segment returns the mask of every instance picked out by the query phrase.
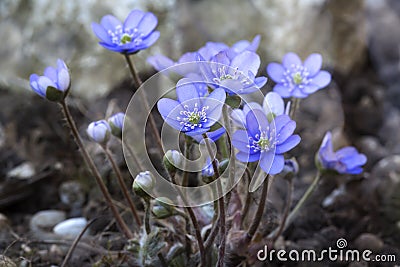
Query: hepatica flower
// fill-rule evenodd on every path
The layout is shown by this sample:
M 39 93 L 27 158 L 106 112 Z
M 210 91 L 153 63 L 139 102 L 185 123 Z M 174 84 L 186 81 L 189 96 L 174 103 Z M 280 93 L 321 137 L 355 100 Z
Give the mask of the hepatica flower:
M 145 12 L 138 10 L 132 10 L 124 22 L 122 24 L 118 19 L 111 15 L 107 15 L 102 18 L 100 24 L 92 23 L 92 28 L 95 34 L 100 40 L 99 44 L 112 51 L 128 54 L 132 54 L 149 47 L 155 43 L 159 37 L 160 33 L 154 30 L 157 25 L 158 21 L 155 15 L 150 12 Z
M 54 101 L 58 101 L 62 100 L 65 96 L 70 86 L 70 75 L 67 67 L 64 61 L 58 58 L 57 63 L 57 68 L 49 66 L 50 67 L 45 68 L 43 77 L 36 74 L 30 74 L 30 85 L 33 90 L 40 96 L 49 100 Z
M 341 174 L 358 174 L 363 171 L 362 167 L 367 161 L 367 157 L 363 154 L 358 152 L 356 148 L 350 146 L 346 147 L 340 149 L 335 152 L 333 151 L 332 138 L 331 132 L 327 132 L 323 140 L 317 156 L 317 158 L 323 169 L 329 170 L 333 170 Z
M 201 70 L 202 79 L 206 80 L 210 84 L 215 88 L 223 88 L 229 95 L 240 94 L 248 94 L 253 92 L 264 86 L 268 79 L 264 77 L 255 77 L 258 71 L 260 64 L 260 58 L 255 52 L 247 51 L 237 54 L 232 54 L 227 51 L 222 51 L 210 59 L 209 63 L 200 57 L 200 61 L 205 61 L 199 63 Z
M 111 132 L 112 134 L 117 137 L 121 137 L 123 128 L 125 114 L 121 112 L 120 112 L 111 116 L 108 120 L 109 126 L 110 124 Z
M 274 63 L 270 63 L 267 68 L 267 72 L 270 77 L 276 84 L 273 89 L 276 92 L 285 98 L 291 97 L 300 98 L 304 98 L 320 89 L 325 87 L 331 82 L 331 75 L 326 71 L 321 71 L 322 61 L 322 56 L 319 54 L 311 54 L 303 63 L 296 53 L 289 53 L 284 56 L 282 64 Z
M 103 120 L 99 120 L 91 123 L 88 125 L 87 132 L 88 136 L 94 141 L 98 143 L 103 144 L 107 142 L 110 136 L 111 130 L 111 128 L 107 121 Z
M 255 109 L 247 113 L 246 120 L 246 130 L 238 130 L 233 134 L 232 145 L 240 151 L 236 155 L 237 159 L 243 162 L 251 162 L 260 161 L 260 167 L 267 173 L 273 175 L 280 173 L 284 166 L 284 158 L 283 154 L 296 146 L 301 140 L 298 135 L 293 135 L 296 125 L 297 124 L 286 115 L 277 116 L 272 122 L 269 122 L 266 113 L 259 109 Z
M 196 87 L 196 83 L 188 82 L 188 79 L 184 78 L 179 81 L 176 87 L 176 92 L 178 100 L 174 100 L 167 98 L 163 98 L 158 101 L 157 106 L 160 113 L 164 120 L 172 127 L 190 136 L 194 136 L 205 133 L 211 129 L 209 128 L 218 121 L 221 115 L 222 109 L 226 96 L 225 92 L 221 89 L 215 90 L 206 97 L 201 97 L 198 92 L 198 88 Z
M 173 66 L 176 66 L 184 63 L 193 62 L 197 61 L 199 55 L 206 61 L 210 61 L 212 57 L 222 51 L 229 50 L 233 53 L 237 54 L 247 50 L 248 51 L 255 52 L 259 46 L 260 40 L 260 35 L 258 35 L 250 42 L 246 40 L 241 40 L 237 42 L 231 47 L 223 43 L 215 42 L 207 42 L 205 46 L 201 47 L 199 50 L 192 52 L 188 52 L 182 55 L 176 62 L 169 58 L 163 55 L 156 55 L 148 58 L 147 60 L 157 71 L 161 71 Z M 191 66 L 190 67 L 186 66 L 181 68 L 177 67 L 173 69 L 181 75 L 185 76 L 189 73 L 193 72 L 197 72 L 197 70 Z

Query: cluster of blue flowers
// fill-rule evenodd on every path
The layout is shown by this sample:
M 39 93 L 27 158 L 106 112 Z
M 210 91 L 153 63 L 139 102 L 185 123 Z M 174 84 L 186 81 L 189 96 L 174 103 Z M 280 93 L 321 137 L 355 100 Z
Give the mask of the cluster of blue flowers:
M 260 42 L 259 34 L 251 42 L 243 40 L 229 46 L 223 43 L 209 42 L 196 51 L 186 53 L 176 61 L 162 55 L 158 55 L 148 58 L 148 62 L 158 71 L 167 70 L 172 67 L 173 71 L 182 77 L 176 85 L 177 100 L 166 98 L 160 99 L 157 104 L 158 109 L 165 122 L 177 130 L 199 141 L 206 135 L 214 141 L 221 137 L 227 131 L 222 127 L 211 130 L 221 117 L 222 109 L 229 97 L 250 94 L 262 88 L 267 82 L 267 77 L 257 76 L 261 62 L 260 57 L 256 52 Z M 280 173 L 284 167 L 284 154 L 298 145 L 301 139 L 299 135 L 295 134 L 296 122 L 289 116 L 290 100 L 285 107 L 284 98 L 305 98 L 328 85 L 332 77 L 327 71 L 321 70 L 322 58 L 321 54 L 311 54 L 304 62 L 294 53 L 288 53 L 283 58 L 282 64 L 273 62 L 267 66 L 266 71 L 274 83 L 273 92 L 268 93 L 261 104 L 253 102 L 243 104 L 242 108 L 234 109 L 230 116 L 236 128 L 232 138 L 232 145 L 240 151 L 235 156 L 240 162 L 259 162 L 261 168 L 267 173 L 274 175 Z M 136 53 L 153 45 L 159 37 L 160 33 L 156 31 L 157 19 L 152 13 L 133 10 L 123 23 L 111 15 L 104 16 L 99 24 L 93 23 L 92 28 L 101 45 L 109 50 L 127 55 Z M 333 152 L 329 133 L 327 133 L 317 157 L 323 168 L 335 170 L 340 173 L 360 173 L 366 160 L 365 156 L 357 152 L 355 148 L 349 147 Z M 56 68 L 50 67 L 46 68 L 43 77 L 33 73 L 30 78 L 31 88 L 43 98 L 58 101 L 64 97 L 70 86 L 70 77 L 65 62 L 59 59 Z M 120 137 L 123 123 L 123 113 L 111 117 L 108 121 L 103 120 L 94 122 L 89 125 L 87 132 L 91 139 L 99 143 L 106 142 L 111 132 Z M 54 91 L 62 92 L 61 96 L 54 97 Z

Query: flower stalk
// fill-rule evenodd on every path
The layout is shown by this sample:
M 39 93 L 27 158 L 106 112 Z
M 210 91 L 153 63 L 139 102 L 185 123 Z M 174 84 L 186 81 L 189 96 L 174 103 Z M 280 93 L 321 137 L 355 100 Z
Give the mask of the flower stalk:
M 107 157 L 110 162 L 115 173 L 122 192 L 126 200 L 134 218 L 136 222 L 139 227 L 141 226 L 141 222 L 136 209 L 132 200 L 129 194 L 129 192 L 123 180 L 123 178 L 120 170 L 112 156 L 110 150 L 105 146 L 107 145 L 102 145 L 102 147 Z
M 251 241 L 255 234 L 258 228 L 262 218 L 264 211 L 267 198 L 268 190 L 269 179 L 269 175 L 268 173 L 263 183 L 260 201 L 258 207 L 248 231 L 247 232 L 247 241 Z M 262 171 L 260 171 L 260 175 L 262 175 L 265 173 Z
M 148 112 L 149 116 L 149 121 L 152 131 L 154 137 L 156 141 L 158 147 L 161 153 L 163 154 L 163 148 L 162 143 L 159 132 L 158 132 L 154 117 L 151 112 L 151 110 L 144 90 L 140 90 L 140 95 L 142 99 L 146 112 Z M 137 71 L 133 63 L 128 54 L 124 54 L 126 60 L 133 78 L 135 83 L 138 89 L 142 84 L 142 81 L 139 76 Z
M 225 251 L 226 243 L 226 235 L 225 208 L 225 204 L 224 197 L 222 192 L 222 188 L 221 181 L 218 179 L 220 175 L 219 172 L 216 160 L 215 161 L 215 157 L 212 161 L 212 165 L 214 170 L 214 179 L 217 180 L 217 192 L 219 196 L 222 196 L 218 199 L 219 215 L 219 225 L 220 243 L 218 257 L 217 265 L 218 267 L 222 267 L 224 264 Z M 203 135 L 209 155 L 212 157 L 212 149 L 210 144 L 206 133 L 203 134 Z
M 81 137 L 73 119 L 69 109 L 66 102 L 64 98 L 60 103 L 65 117 L 76 142 L 85 161 L 95 178 L 98 185 L 118 225 L 126 237 L 126 238 L 130 239 L 134 238 L 132 233 L 126 224 L 123 220 L 117 209 L 113 203 L 111 196 L 106 187 L 104 183 L 98 170 L 89 154 L 83 144 Z

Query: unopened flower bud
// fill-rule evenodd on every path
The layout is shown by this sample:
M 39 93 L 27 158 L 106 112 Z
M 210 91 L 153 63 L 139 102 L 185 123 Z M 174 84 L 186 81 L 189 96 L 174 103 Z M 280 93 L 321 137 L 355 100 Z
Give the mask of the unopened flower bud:
M 57 64 L 57 68 L 49 66 L 44 71 L 44 75 L 40 76 L 36 74 L 32 74 L 30 77 L 30 85 L 34 92 L 38 94 L 38 95 L 51 101 L 58 102 L 63 101 L 67 94 L 69 90 L 70 86 L 70 75 L 67 67 L 64 61 L 58 58 Z
M 87 133 L 90 138 L 94 141 L 101 144 L 105 144 L 109 139 L 111 131 L 111 129 L 107 121 L 103 120 L 101 120 L 90 123 L 87 129 Z
M 138 195 L 143 198 L 148 198 L 149 196 L 147 192 L 151 191 L 153 188 L 155 184 L 154 178 L 152 174 L 148 171 L 144 171 L 146 172 L 140 172 L 136 177 L 133 183 L 132 188 L 134 192 Z
M 119 138 L 122 138 L 122 132 L 124 121 L 125 114 L 121 112 L 115 114 L 108 119 L 108 122 L 110 126 L 112 135 L 113 135 Z
M 181 164 L 182 162 L 182 157 L 181 153 L 176 150 L 168 150 L 165 154 L 163 158 L 163 163 L 167 170 L 171 172 L 175 171 Z
M 173 202 L 169 199 L 165 197 L 160 197 L 156 199 L 155 204 L 153 207 L 152 212 L 155 217 L 159 219 L 164 219 L 174 215 L 176 215 L 176 211 L 174 207 L 170 204 Z
M 285 160 L 284 165 L 284 167 L 282 173 L 284 178 L 290 179 L 297 175 L 299 171 L 299 166 L 295 158 L 293 156 L 293 158 Z

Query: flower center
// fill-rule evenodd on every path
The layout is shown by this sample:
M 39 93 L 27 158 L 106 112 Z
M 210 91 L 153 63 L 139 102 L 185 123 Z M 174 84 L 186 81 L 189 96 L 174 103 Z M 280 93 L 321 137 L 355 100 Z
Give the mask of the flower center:
M 120 43 L 123 44 L 130 43 L 132 40 L 132 38 L 129 34 L 125 33 L 121 36 Z
M 205 106 L 200 109 L 199 108 L 197 103 L 195 103 L 193 110 L 190 110 L 188 105 L 184 105 L 184 110 L 180 111 L 180 116 L 177 117 L 177 119 L 183 127 L 183 130 L 186 131 L 193 130 L 197 127 L 200 128 L 204 126 L 202 125 L 208 121 L 206 112 L 209 108 L 209 106 Z
M 260 138 L 259 140 L 255 142 L 256 146 L 257 144 L 258 146 L 261 150 L 264 150 L 269 147 L 270 143 L 270 141 L 266 138 Z
M 189 122 L 193 124 L 197 124 L 199 123 L 201 118 L 199 114 L 200 113 L 193 113 L 189 115 L 188 120 Z
M 302 76 L 300 72 L 296 72 L 293 76 L 293 82 L 297 85 L 301 84 L 303 80 Z
M 270 130 L 268 126 L 267 130 L 263 131 L 260 130 L 260 134 L 256 134 L 254 137 L 249 137 L 249 145 L 246 146 L 253 152 L 253 153 L 261 151 L 268 151 L 272 149 L 273 149 L 276 144 L 275 135 L 275 131 L 274 129 Z
M 229 79 L 233 79 L 233 76 L 229 74 L 224 74 L 226 75 L 222 75 L 219 79 L 220 79 L 220 81 Z

